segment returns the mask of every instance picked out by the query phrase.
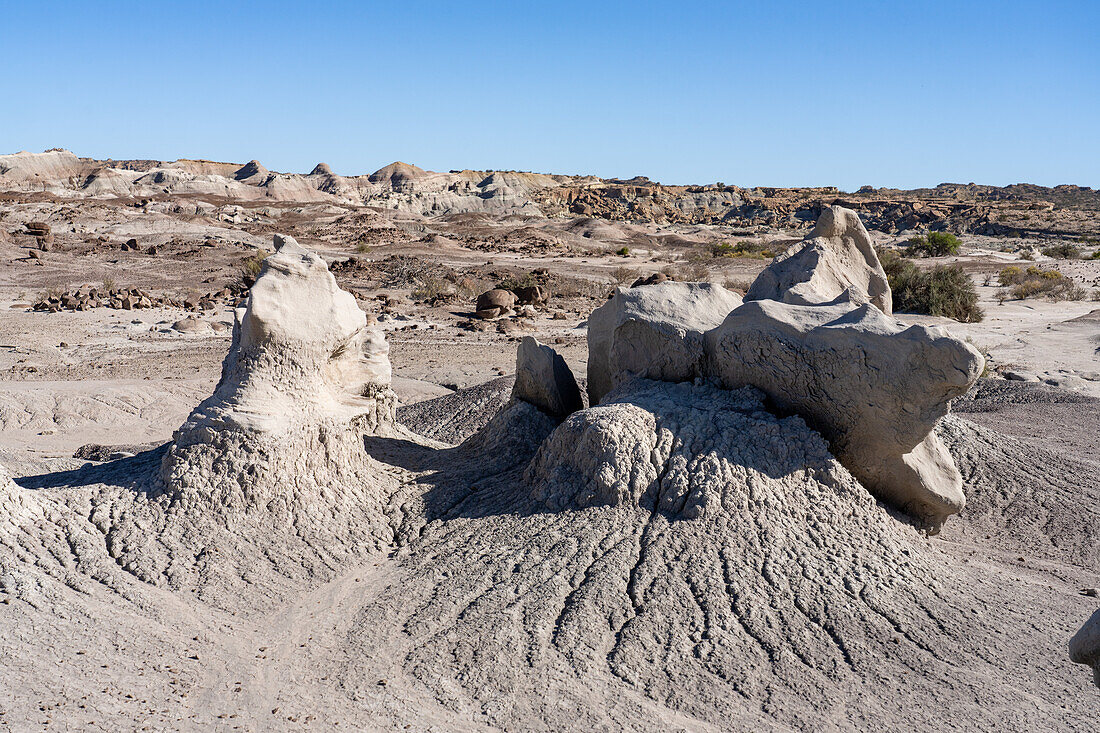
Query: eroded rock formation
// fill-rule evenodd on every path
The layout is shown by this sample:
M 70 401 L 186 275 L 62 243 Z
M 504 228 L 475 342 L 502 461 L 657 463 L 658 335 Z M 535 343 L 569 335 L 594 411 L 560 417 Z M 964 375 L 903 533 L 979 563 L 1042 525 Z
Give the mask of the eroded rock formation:
M 850 292 L 852 301 L 871 303 L 888 315 L 892 312 L 890 287 L 869 235 L 855 211 L 838 206 L 824 208 L 814 228 L 805 239 L 778 256 L 763 270 L 745 295 L 745 301 L 768 299 L 801 305 L 825 303 L 832 301 L 846 291 Z
M 551 348 L 540 343 L 532 337 L 524 337 L 517 352 L 516 380 L 513 387 L 513 397 L 529 403 L 552 416 L 563 417 L 583 408 L 582 397 L 575 378 L 563 358 Z
M 837 458 L 880 499 L 913 516 L 929 531 L 938 531 L 945 519 L 965 506 L 961 476 L 948 452 L 932 431 L 955 397 L 961 396 L 980 375 L 985 361 L 977 350 L 939 328 L 905 327 L 889 315 L 890 291 L 864 228 L 855 213 L 835 206 L 825 211 L 810 237 L 790 255 L 777 259 L 750 289 L 748 303 L 715 285 L 668 282 L 619 292 L 589 318 L 589 396 L 594 407 L 616 386 L 638 376 L 677 383 L 708 378 L 731 390 L 751 385 L 763 391 L 779 411 L 799 413 L 828 439 Z M 581 429 L 583 420 L 607 420 L 603 412 L 573 417 L 563 430 Z M 614 407 L 620 422 L 629 422 L 630 407 Z M 601 472 L 625 470 L 610 463 Z M 595 435 L 585 426 L 576 437 Z M 614 446 L 629 453 L 634 447 Z
M 722 325 L 707 334 L 708 373 L 729 389 L 751 384 L 765 392 L 779 409 L 799 413 L 828 438 L 839 460 L 881 499 L 921 519 L 933 531 L 965 505 L 961 477 L 948 452 L 931 431 L 948 410 L 950 401 L 964 393 L 981 373 L 985 361 L 976 349 L 939 328 L 920 326 L 905 327 L 870 304 L 793 305 L 772 300 L 750 301 L 730 314 Z
M 673 282 L 669 281 L 641 287 L 618 290 L 609 301 L 592 312 L 588 321 L 588 392 L 591 404 L 598 404 L 604 396 L 621 382 L 632 377 L 642 377 L 674 382 L 694 379 L 701 374 L 704 355 L 703 334 L 721 323 L 729 312 L 741 305 L 742 297 L 716 284 Z
M 275 236 L 276 253 L 266 258 L 246 303 L 237 309 L 232 343 L 215 393 L 196 408 L 177 432 L 162 465 L 162 476 L 169 491 L 211 499 L 223 505 L 243 507 L 281 502 L 308 503 L 308 493 L 361 492 L 353 478 L 365 461 L 360 435 L 384 430 L 395 421 L 396 399 L 389 386 L 391 375 L 387 345 L 381 330 L 370 324 L 349 293 L 340 290 L 323 260 L 288 237 Z

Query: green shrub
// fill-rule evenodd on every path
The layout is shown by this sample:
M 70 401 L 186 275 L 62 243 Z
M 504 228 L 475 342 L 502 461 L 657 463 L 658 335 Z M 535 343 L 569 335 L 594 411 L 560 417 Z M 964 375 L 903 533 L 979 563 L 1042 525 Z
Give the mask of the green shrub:
M 928 270 L 922 270 L 910 260 L 902 257 L 892 250 L 879 250 L 879 256 L 892 290 L 892 303 L 894 311 L 926 314 L 950 318 L 962 322 L 980 322 L 985 315 L 978 304 L 977 291 L 969 275 L 958 265 L 940 265 Z
M 745 240 L 735 244 L 727 242 L 712 244 L 709 251 L 713 257 L 725 257 L 759 259 L 770 259 L 776 255 L 766 244 L 753 242 Z
M 626 257 L 630 255 L 630 251 L 628 247 L 624 246 L 615 251 L 618 256 Z
M 1082 253 L 1079 247 L 1069 243 L 1062 243 L 1041 250 L 1043 255 L 1058 259 L 1078 259 Z
M 957 254 L 962 242 L 953 235 L 947 232 L 931 232 L 926 235 L 910 238 L 906 252 L 906 256 L 931 257 L 937 257 Z

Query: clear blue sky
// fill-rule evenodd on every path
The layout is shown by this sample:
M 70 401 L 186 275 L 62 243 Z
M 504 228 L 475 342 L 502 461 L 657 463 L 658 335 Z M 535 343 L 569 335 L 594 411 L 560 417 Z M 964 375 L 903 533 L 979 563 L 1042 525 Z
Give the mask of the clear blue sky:
M 1100 185 L 1100 0 L 872 2 L 510 2 L 11 2 L 0 3 L 0 152 L 66 147 L 83 156 L 167 159 L 197 157 L 243 162 L 254 157 L 273 170 L 306 172 L 321 160 L 343 174 L 368 173 L 398 158 L 430 169 L 495 168 L 627 177 L 640 174 L 668 183 L 724 182 L 745 185 L 925 186 L 944 181 Z

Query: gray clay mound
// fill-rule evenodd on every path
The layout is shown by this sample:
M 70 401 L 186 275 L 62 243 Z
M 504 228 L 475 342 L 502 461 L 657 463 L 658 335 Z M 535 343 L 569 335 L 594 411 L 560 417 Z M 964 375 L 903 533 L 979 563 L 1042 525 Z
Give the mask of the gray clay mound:
M 755 727 L 813 730 L 905 725 L 925 730 L 965 722 L 968 729 L 996 730 L 1004 724 L 1086 730 L 1079 671 L 1065 661 L 1064 638 L 1019 619 L 1042 613 L 1048 599 L 1010 587 L 989 568 L 969 568 L 881 507 L 829 453 L 826 442 L 797 417 L 780 419 L 767 412 L 755 391 L 637 381 L 598 406 L 573 414 L 543 443 L 525 470 L 514 467 L 458 492 L 450 477 L 468 475 L 483 453 L 458 449 L 431 465 L 426 498 L 436 518 L 414 532 L 399 552 L 403 578 L 362 609 L 347 644 L 361 654 L 383 645 L 399 663 L 400 673 L 423 685 L 438 704 L 481 714 L 491 726 L 523 728 L 537 721 L 550 729 L 664 729 L 675 724 L 731 730 Z M 392 453 L 391 459 L 426 467 L 424 448 Z M 1006 675 L 1004 670 L 1039 664 L 1052 669 L 1045 677 Z M 516 432 L 530 431 L 527 416 L 498 417 Z M 368 681 L 350 664 L 342 683 L 355 688 Z M 1035 704 L 1016 704 L 1023 693 Z M 394 642 L 391 628 L 405 630 Z
M 503 408 L 508 402 L 515 376 L 506 376 L 470 387 L 458 390 L 451 394 L 399 407 L 397 413 L 397 420 L 404 426 L 424 437 L 454 445 L 460 443 L 475 433 Z
M 525 403 L 511 403 L 461 446 L 440 450 L 399 434 L 367 437 L 363 479 L 392 529 L 392 562 L 368 587 L 354 585 L 339 592 L 338 617 L 321 622 L 322 607 L 301 624 L 332 624 L 333 655 L 304 657 L 310 678 L 328 677 L 323 696 L 370 728 L 397 729 L 431 710 L 430 721 L 448 728 L 797 730 L 895 728 L 1090 730 L 1092 710 L 1080 669 L 1065 659 L 1065 640 L 1088 613 L 1034 584 L 1019 584 L 989 563 L 972 564 L 948 542 L 928 539 L 884 508 L 832 457 L 824 440 L 797 417 L 774 417 L 754 390 L 638 381 L 622 386 L 601 405 L 574 413 L 559 426 Z M 193 591 L 189 627 L 218 607 L 252 617 L 335 579 L 359 563 L 380 562 L 387 547 L 332 553 L 333 546 L 356 546 L 339 528 L 354 504 L 334 513 L 286 514 L 271 505 L 241 514 L 191 507 L 141 488 L 156 478 L 162 449 L 60 476 L 26 477 L 0 534 L 0 576 L 22 615 L 45 622 L 62 638 L 76 632 L 47 607 L 117 630 L 129 618 L 169 619 L 182 603 L 145 590 L 152 586 Z M 128 628 L 127 654 L 149 654 L 161 644 L 181 644 L 159 620 Z M 950 447 L 962 442 L 989 466 L 1003 459 L 972 436 L 978 429 L 952 419 L 942 431 Z M 1066 491 L 1060 505 L 1067 516 L 1083 513 L 1086 505 Z M 33 639 L 21 636 L 4 648 L 15 664 Z M 1075 557 L 1096 556 L 1096 537 L 1075 540 Z M 956 451 L 965 476 L 971 475 L 966 452 Z M 1067 618 L 1056 628 L 1040 620 L 1058 614 Z M 128 608 L 122 621 L 102 609 Z

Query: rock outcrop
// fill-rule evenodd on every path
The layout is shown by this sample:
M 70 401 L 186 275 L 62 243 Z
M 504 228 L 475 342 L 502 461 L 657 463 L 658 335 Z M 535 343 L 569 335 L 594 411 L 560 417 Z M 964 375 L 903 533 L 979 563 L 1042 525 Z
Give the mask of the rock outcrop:
M 809 238 L 789 256 L 777 259 L 752 287 L 743 306 L 738 296 L 715 285 L 667 282 L 619 291 L 589 317 L 588 388 L 591 406 L 599 405 L 609 391 L 637 376 L 674 383 L 709 378 L 731 390 L 751 385 L 763 391 L 780 411 L 800 414 L 828 439 L 836 456 L 876 497 L 913 516 L 929 531 L 937 532 L 947 517 L 965 506 L 961 476 L 948 451 L 932 431 L 954 398 L 964 394 L 981 373 L 985 361 L 975 349 L 939 328 L 905 327 L 888 315 L 891 294 L 866 232 L 855 213 L 837 206 L 826 210 Z
M 323 260 L 288 237 L 275 235 L 276 253 L 266 258 L 245 305 L 237 309 L 231 348 L 224 362 L 222 376 L 213 395 L 198 406 L 177 432 L 161 469 L 168 490 L 217 498 L 218 503 L 246 507 L 300 493 L 307 494 L 322 485 L 328 492 L 340 484 L 355 492 L 354 482 L 340 476 L 359 472 L 364 460 L 360 435 L 386 430 L 395 420 L 396 399 L 389 386 L 391 375 L 387 345 L 381 330 L 370 324 L 351 294 L 341 290 Z
M 938 420 L 948 412 L 950 400 L 963 394 L 981 373 L 984 361 L 977 350 L 941 329 L 915 325 L 907 328 L 869 304 L 858 305 L 842 301 L 829 305 L 796 305 L 764 300 L 749 302 L 731 313 L 721 326 L 706 334 L 710 374 L 730 389 L 750 384 L 764 391 L 781 410 L 798 412 L 829 439 L 842 463 L 880 498 L 923 520 L 933 530 L 965 504 L 960 476 L 945 448 L 931 432 Z
M 1100 610 L 1097 610 L 1076 633 L 1069 642 L 1069 651 L 1072 662 L 1089 665 L 1093 668 L 1095 685 L 1100 688 Z
M 887 278 L 879 261 L 868 233 L 856 212 L 839 206 L 824 208 L 814 228 L 805 239 L 778 256 L 761 273 L 744 296 L 746 301 L 769 299 L 800 305 L 832 302 L 845 291 L 849 291 L 853 301 L 871 303 L 887 314 L 892 313 L 891 292 Z
M 618 290 L 609 301 L 592 312 L 588 321 L 588 394 L 592 405 L 598 404 L 605 394 L 630 377 L 641 377 L 674 382 L 691 380 L 701 374 L 704 355 L 703 333 L 721 324 L 729 312 L 742 304 L 741 296 L 713 283 L 685 283 L 668 281 L 642 287 Z
M 551 348 L 528 336 L 522 339 L 517 352 L 516 379 L 513 387 L 512 396 L 535 406 L 551 416 L 563 417 L 583 408 L 583 402 L 577 382 L 564 359 Z
M 253 185 L 261 185 L 270 179 L 271 173 L 258 161 L 254 159 L 244 165 L 236 171 L 233 176 L 235 180 Z

